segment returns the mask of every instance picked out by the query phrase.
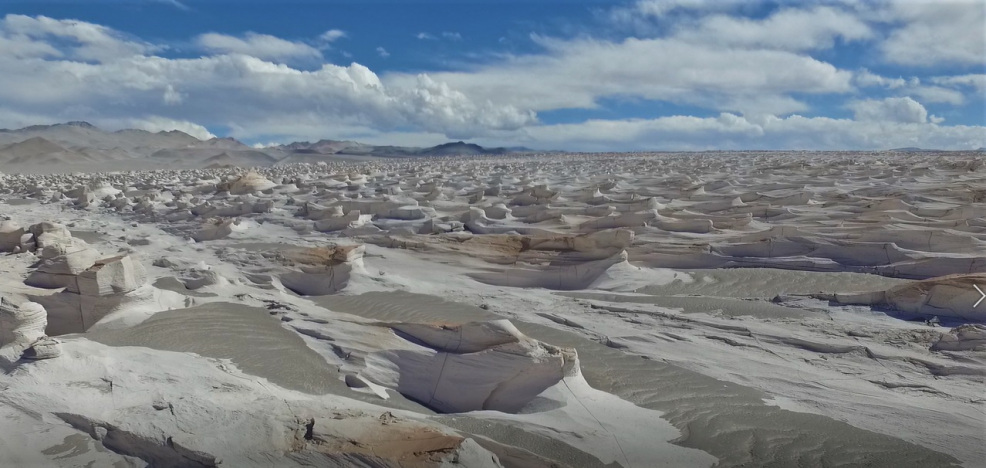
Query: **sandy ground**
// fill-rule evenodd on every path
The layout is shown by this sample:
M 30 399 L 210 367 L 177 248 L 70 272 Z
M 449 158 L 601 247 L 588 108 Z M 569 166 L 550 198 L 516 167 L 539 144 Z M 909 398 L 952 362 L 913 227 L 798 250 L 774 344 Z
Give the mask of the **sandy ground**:
M 73 240 L 28 235 L 0 257 L 0 296 L 18 304 L 28 300 L 46 304 L 48 332 L 83 323 L 84 331 L 58 336 L 60 355 L 44 360 L 13 360 L 0 376 L 0 462 L 20 466 L 452 466 L 971 466 L 986 466 L 986 338 L 974 292 L 954 281 L 903 294 L 917 280 L 986 271 L 986 212 L 975 198 L 986 174 L 969 157 L 932 155 L 723 153 L 716 155 L 574 155 L 540 158 L 454 158 L 277 166 L 250 173 L 239 169 L 0 176 L 0 249 L 8 231 L 46 221 L 63 224 Z M 86 273 L 57 273 L 85 258 L 74 249 L 95 249 L 97 259 L 128 255 L 138 267 L 82 266 Z M 40 288 L 24 282 L 68 281 L 71 285 Z M 93 276 L 99 292 L 72 287 Z M 62 243 L 27 253 L 34 242 Z M 0 342 L 9 353 L 18 343 Z

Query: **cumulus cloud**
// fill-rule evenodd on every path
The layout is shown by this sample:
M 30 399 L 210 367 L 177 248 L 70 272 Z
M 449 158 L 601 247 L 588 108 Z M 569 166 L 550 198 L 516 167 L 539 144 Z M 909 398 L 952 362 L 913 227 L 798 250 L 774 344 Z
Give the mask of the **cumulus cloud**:
M 923 105 L 909 97 L 893 97 L 880 100 L 870 99 L 853 102 L 850 107 L 854 112 L 855 120 L 862 121 L 907 123 L 925 123 L 928 118 L 928 113 Z
M 842 15 L 833 2 L 803 10 L 785 9 L 759 20 L 725 22 L 738 31 L 731 40 L 687 34 L 685 24 L 699 31 L 726 8 L 740 8 L 736 2 L 676 1 L 641 1 L 633 7 L 650 8 L 648 15 L 694 15 L 662 37 L 603 39 L 582 36 L 572 39 L 531 36 L 540 49 L 534 54 L 500 56 L 485 64 L 437 73 L 379 75 L 361 64 L 322 64 L 321 50 L 346 34 L 336 29 L 299 42 L 251 32 L 237 37 L 213 33 L 194 38 L 210 54 L 195 58 L 174 58 L 158 55 L 161 48 L 105 27 L 80 21 L 7 15 L 0 23 L 0 128 L 82 119 L 107 128 L 137 127 L 153 131 L 178 129 L 205 139 L 213 136 L 206 127 L 229 129 L 229 135 L 252 142 L 333 137 L 373 142 L 433 145 L 450 138 L 546 148 L 610 150 L 642 149 L 787 148 L 843 149 L 912 146 L 947 148 L 985 147 L 983 126 L 945 126 L 920 103 L 958 104 L 986 88 L 985 75 L 972 74 L 924 78 L 885 77 L 864 69 L 851 73 L 808 54 L 841 41 L 871 41 L 871 32 L 849 22 L 839 26 L 825 20 L 815 24 L 797 15 Z M 600 106 L 610 99 L 674 103 L 711 109 L 716 117 L 673 116 L 650 119 L 594 120 L 547 126 L 538 121 L 537 111 Z M 858 87 L 899 97 L 855 100 L 846 106 L 854 111 L 854 119 L 799 116 L 812 111 L 802 96 L 815 95 L 836 100 L 860 96 Z M 806 36 L 786 45 L 779 38 L 791 33 L 778 19 L 800 18 Z M 303 60 L 305 68 L 291 64 Z M 390 55 L 380 46 L 380 56 Z
M 889 20 L 898 25 L 880 47 L 887 61 L 900 64 L 926 67 L 944 64 L 975 65 L 986 65 L 986 2 L 979 0 L 953 0 L 938 2 L 906 0 L 896 0 L 889 3 Z
M 237 53 L 223 53 L 199 58 L 171 58 L 141 54 L 121 57 L 105 62 L 72 61 L 64 55 L 44 58 L 0 54 L 0 101 L 9 112 L 46 116 L 45 121 L 87 120 L 93 122 L 121 122 L 138 114 L 145 127 L 150 123 L 192 121 L 211 126 L 250 128 L 261 132 L 260 122 L 312 120 L 322 130 L 348 125 L 376 129 L 380 131 L 414 129 L 465 138 L 497 130 L 510 130 L 536 122 L 536 115 L 528 109 L 473 98 L 441 81 L 425 75 L 416 76 L 405 85 L 385 85 L 374 72 L 359 64 L 344 66 L 325 64 L 314 70 L 301 70 L 288 65 Z M 64 22 L 67 27 L 101 32 L 108 37 L 118 37 L 112 30 Z M 31 40 L 59 49 L 44 36 Z M 35 123 L 12 115 L 7 121 Z
M 262 59 L 282 61 L 293 59 L 319 59 L 323 56 L 318 49 L 302 42 L 291 41 L 268 35 L 249 32 L 242 37 L 238 37 L 216 33 L 208 33 L 198 36 L 195 41 L 197 45 L 210 52 L 219 53 L 243 54 Z

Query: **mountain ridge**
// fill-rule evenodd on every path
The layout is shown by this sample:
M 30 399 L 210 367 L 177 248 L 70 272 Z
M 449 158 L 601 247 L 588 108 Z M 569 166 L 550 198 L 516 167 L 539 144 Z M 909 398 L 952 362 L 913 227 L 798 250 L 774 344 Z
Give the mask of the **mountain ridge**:
M 316 162 L 333 159 L 372 158 L 398 158 L 467 155 L 499 155 L 532 151 L 521 147 L 507 148 L 503 147 L 489 148 L 463 141 L 454 141 L 428 147 L 373 145 L 351 140 L 320 139 L 314 142 L 302 141 L 257 148 L 230 137 L 219 137 L 203 140 L 178 130 L 154 132 L 133 128 L 105 131 L 83 120 L 46 125 L 34 125 L 16 129 L 0 129 L 0 161 L 4 166 L 63 165 L 78 170 L 88 170 L 90 166 L 108 165 L 113 162 L 123 163 L 130 161 L 146 167 L 203 167 L 216 164 L 239 166 L 261 166 L 299 162 Z

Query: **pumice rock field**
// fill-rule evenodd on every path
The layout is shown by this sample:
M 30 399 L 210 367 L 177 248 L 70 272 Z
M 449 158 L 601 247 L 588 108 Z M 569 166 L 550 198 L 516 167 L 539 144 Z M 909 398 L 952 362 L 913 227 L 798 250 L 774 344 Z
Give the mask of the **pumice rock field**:
M 981 152 L 756 152 L 575 154 L 335 158 L 300 163 L 215 141 L 198 146 L 220 146 L 225 157 L 197 167 L 170 164 L 168 169 L 119 155 L 112 172 L 57 173 L 55 166 L 27 167 L 7 157 L 0 182 L 0 466 L 228 467 L 311 466 L 370 467 L 655 467 L 766 466 L 974 467 L 986 464 L 986 303 L 978 289 L 986 286 L 986 173 Z

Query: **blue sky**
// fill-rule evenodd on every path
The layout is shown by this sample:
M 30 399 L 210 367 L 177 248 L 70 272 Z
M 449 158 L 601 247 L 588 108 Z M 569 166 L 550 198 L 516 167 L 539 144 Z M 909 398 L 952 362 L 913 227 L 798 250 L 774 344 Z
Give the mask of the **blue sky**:
M 457 138 L 482 144 L 577 150 L 834 149 L 881 149 L 905 146 L 964 149 L 986 146 L 986 1 L 859 0 L 747 2 L 699 0 L 565 1 L 561 0 L 307 1 L 158 0 L 50 1 L 0 0 L 0 115 L 0 128 L 83 119 L 106 128 L 180 129 L 201 137 L 232 136 L 252 145 L 327 138 L 425 146 Z

